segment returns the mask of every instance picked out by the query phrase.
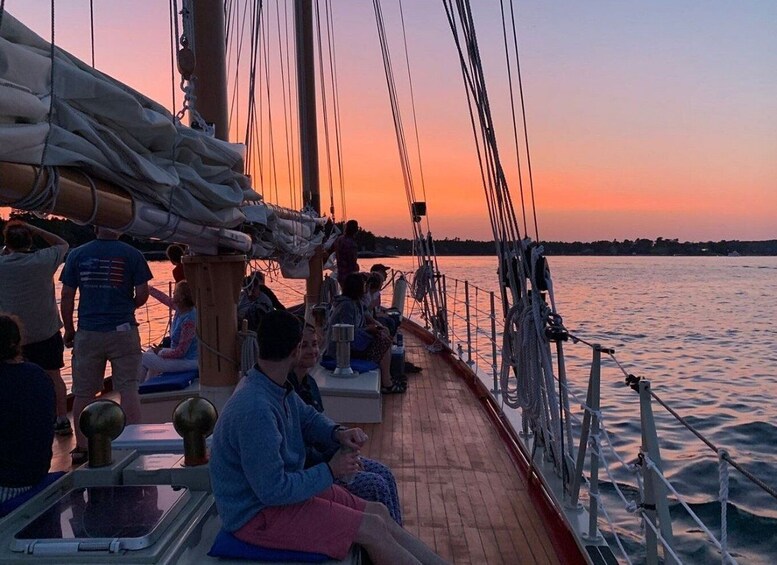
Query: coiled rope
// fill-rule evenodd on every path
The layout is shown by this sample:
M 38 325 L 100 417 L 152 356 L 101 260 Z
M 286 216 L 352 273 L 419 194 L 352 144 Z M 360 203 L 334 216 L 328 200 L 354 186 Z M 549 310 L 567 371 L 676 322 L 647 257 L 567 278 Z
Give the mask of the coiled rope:
M 424 264 L 417 269 L 413 277 L 411 288 L 411 295 L 415 300 L 419 302 L 423 301 L 432 287 L 434 274 L 432 268 L 429 264 Z

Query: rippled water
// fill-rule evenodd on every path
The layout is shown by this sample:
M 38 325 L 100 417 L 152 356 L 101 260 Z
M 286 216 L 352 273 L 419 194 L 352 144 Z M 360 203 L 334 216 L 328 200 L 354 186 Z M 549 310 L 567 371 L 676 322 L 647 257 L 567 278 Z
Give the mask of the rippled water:
M 616 356 L 628 371 L 651 380 L 655 392 L 719 447 L 725 448 L 740 464 L 777 489 L 777 425 L 777 324 L 777 258 L 717 257 L 550 257 L 556 303 L 568 329 L 583 339 L 616 349 Z M 665 471 L 675 486 L 715 534 L 719 534 L 718 463 L 713 453 L 654 403 Z M 732 468 L 728 517 L 730 548 L 740 563 L 777 563 L 777 501 L 754 487 Z M 486 320 L 490 291 L 497 291 L 494 257 L 443 257 L 438 260 L 446 278 L 449 306 L 464 314 L 464 279 L 470 282 L 471 315 L 481 317 L 484 331 L 476 333 L 477 349 L 473 357 L 489 370 L 491 350 L 490 327 Z M 617 450 L 626 461 L 636 457 L 640 443 L 638 395 L 623 384 L 622 373 L 606 358 L 602 370 L 602 403 L 605 425 Z M 720 561 L 719 555 L 677 504 L 672 506 L 675 532 L 684 561 L 699 563 Z M 590 367 L 590 348 L 569 343 L 565 348 L 569 376 L 582 399 Z M 626 512 L 607 480 L 602 487 L 610 511 L 630 548 L 635 548 L 639 523 Z M 152 306 L 139 312 L 143 341 L 158 341 L 167 322 L 167 310 Z M 285 304 L 299 303 L 304 281 L 275 280 L 269 283 Z M 632 476 L 613 465 L 615 479 L 631 496 L 635 496 Z M 170 271 L 167 263 L 153 263 L 156 285 L 166 289 Z M 380 259 L 392 268 L 410 272 L 415 267 L 412 258 Z M 450 319 L 457 336 L 465 335 L 463 318 Z M 366 260 L 361 266 L 367 267 L 374 261 Z

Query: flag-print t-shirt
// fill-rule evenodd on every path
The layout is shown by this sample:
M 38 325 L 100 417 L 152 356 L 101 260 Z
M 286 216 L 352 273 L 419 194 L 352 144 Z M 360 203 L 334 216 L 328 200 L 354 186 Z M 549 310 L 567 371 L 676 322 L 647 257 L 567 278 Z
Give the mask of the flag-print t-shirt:
M 72 250 L 68 257 L 60 277 L 62 284 L 78 289 L 79 294 L 78 317 L 78 327 L 83 330 L 104 332 L 113 331 L 123 324 L 135 324 L 135 316 L 134 287 L 148 282 L 153 277 L 142 254 L 130 245 L 114 240 L 102 240 L 98 239 Z

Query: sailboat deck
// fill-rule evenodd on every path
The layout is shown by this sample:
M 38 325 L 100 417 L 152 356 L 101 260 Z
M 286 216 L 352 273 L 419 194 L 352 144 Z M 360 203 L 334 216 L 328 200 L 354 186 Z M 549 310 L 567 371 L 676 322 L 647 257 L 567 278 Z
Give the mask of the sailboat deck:
M 535 508 L 525 478 L 516 468 L 496 430 L 491 425 L 484 410 L 463 379 L 456 374 L 449 353 L 430 353 L 423 343 L 409 332 L 405 332 L 406 358 L 424 370 L 410 376 L 408 393 L 383 396 L 383 423 L 360 425 L 370 437 L 364 454 L 386 463 L 397 477 L 405 527 L 435 549 L 441 555 L 456 564 L 559 563 L 550 535 Z M 74 446 L 74 438 L 55 438 L 52 470 L 70 470 L 69 450 Z
M 384 396 L 383 423 L 361 426 L 371 438 L 364 453 L 389 465 L 397 478 L 405 528 L 420 537 L 441 555 L 454 563 L 559 563 L 546 528 L 530 499 L 527 483 L 512 461 L 503 443 L 477 399 L 454 370 L 449 353 L 430 353 L 424 344 L 409 332 L 405 332 L 406 359 L 423 368 L 422 372 L 410 375 L 408 393 Z

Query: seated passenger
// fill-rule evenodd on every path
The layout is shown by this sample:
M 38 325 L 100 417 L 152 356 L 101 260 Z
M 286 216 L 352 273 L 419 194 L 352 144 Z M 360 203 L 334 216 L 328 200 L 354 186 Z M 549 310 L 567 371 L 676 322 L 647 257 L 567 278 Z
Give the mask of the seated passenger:
M 383 274 L 379 271 L 374 270 L 376 266 L 373 266 L 373 270 L 370 274 L 366 281 L 365 302 L 369 312 L 375 320 L 387 328 L 392 337 L 396 335 L 401 320 L 399 316 L 393 317 L 387 314 L 381 303 L 381 294 L 382 286 L 385 280 Z
M 285 306 L 281 303 L 274 293 L 265 285 L 265 275 L 260 271 L 254 271 L 251 275 L 245 278 L 238 305 L 238 321 L 241 328 L 243 319 L 248 320 L 248 329 L 252 331 L 257 331 L 263 316 L 267 313 L 273 310 L 286 310 Z
M 185 279 L 176 284 L 172 299 L 157 289 L 149 286 L 149 294 L 175 311 L 171 327 L 169 347 L 154 346 L 143 353 L 139 378 L 139 382 L 143 382 L 149 377 L 164 372 L 175 372 L 195 370 L 198 368 L 198 343 L 196 335 L 196 311 L 191 287 Z
M 363 301 L 368 313 L 374 317 L 380 311 L 381 303 L 381 289 L 383 280 L 380 274 L 376 273 L 370 273 L 366 280 Z
M 363 471 L 356 473 L 351 482 L 335 482 L 348 489 L 353 494 L 363 499 L 383 503 L 387 508 L 391 516 L 398 524 L 402 524 L 400 503 L 395 479 L 389 468 L 377 461 L 362 457 L 361 460 Z M 320 352 L 315 327 L 307 323 L 304 328 L 297 361 L 288 376 L 288 381 L 303 401 L 320 412 L 324 410 L 321 397 L 316 380 L 307 372 L 318 364 Z M 334 455 L 335 450 L 321 450 L 312 445 L 308 446 L 305 466 L 309 467 L 322 462 L 326 462 Z
M 441 563 L 445 562 L 425 545 L 394 522 L 383 504 L 359 499 L 332 481 L 361 470 L 359 451 L 367 437 L 362 430 L 342 428 L 301 400 L 293 391 L 286 379 L 296 359 L 302 333 L 300 322 L 288 312 L 274 311 L 264 316 L 258 332 L 259 362 L 240 383 L 224 407 L 214 430 L 210 464 L 211 481 L 218 512 L 224 528 L 243 542 L 270 548 L 322 553 L 336 559 L 344 559 L 353 543 L 362 545 L 375 565 L 403 563 Z M 317 444 L 326 449 L 342 446 L 327 463 L 320 463 L 305 469 L 306 444 Z
M 55 408 L 55 394 L 53 384 L 47 373 L 37 365 L 22 361 L 21 332 L 15 317 L 0 314 L 0 413 L 0 500 L 0 504 L 31 489 L 47 476 L 52 456 L 52 444 L 54 436 Z
M 387 328 L 374 320 L 365 310 L 362 300 L 364 293 L 364 285 L 362 276 L 358 273 L 352 273 L 346 277 L 342 284 L 343 294 L 334 299 L 330 320 L 330 324 L 348 324 L 353 325 L 355 338 L 351 345 L 351 355 L 355 358 L 369 360 L 379 365 L 381 373 L 381 391 L 385 394 L 406 392 L 408 382 L 400 377 L 395 380 L 390 376 L 391 348 L 392 339 Z M 336 344 L 332 341 L 326 353 L 332 357 L 336 357 Z

